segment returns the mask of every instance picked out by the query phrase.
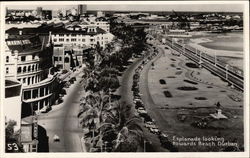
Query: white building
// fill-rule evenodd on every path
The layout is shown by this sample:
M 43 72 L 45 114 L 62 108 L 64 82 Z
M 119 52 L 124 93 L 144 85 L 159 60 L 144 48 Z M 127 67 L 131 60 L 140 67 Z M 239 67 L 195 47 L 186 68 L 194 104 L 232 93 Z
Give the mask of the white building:
M 6 80 L 16 80 L 22 84 L 22 94 L 21 98 L 22 104 L 22 113 L 23 117 L 31 115 L 35 112 L 39 113 L 41 109 L 45 110 L 51 106 L 54 102 L 56 98 L 55 88 L 57 85 L 56 75 L 51 73 L 52 63 L 50 61 L 53 55 L 51 47 L 48 45 L 49 37 L 47 36 L 40 37 L 36 35 L 23 35 L 21 29 L 19 34 L 14 34 L 19 31 L 15 29 L 7 30 L 5 42 L 6 42 L 5 53 L 6 51 L 5 63 L 6 69 L 5 76 Z
M 55 45 L 65 45 L 80 46 L 84 47 L 88 46 L 93 47 L 99 43 L 100 46 L 104 48 L 109 42 L 111 42 L 114 37 L 114 35 L 110 33 L 105 31 L 102 29 L 98 27 L 93 26 L 89 26 L 86 28 L 81 28 L 74 26 L 71 27 L 73 28 L 67 29 L 61 28 L 57 30 L 52 31 L 52 40 Z
M 104 17 L 105 15 L 106 14 L 102 11 L 97 11 L 97 17 Z

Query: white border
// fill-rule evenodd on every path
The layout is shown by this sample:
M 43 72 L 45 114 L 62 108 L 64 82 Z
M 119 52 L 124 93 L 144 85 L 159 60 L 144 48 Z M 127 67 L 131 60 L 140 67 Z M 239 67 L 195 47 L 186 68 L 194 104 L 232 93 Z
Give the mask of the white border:
M 37 1 L 19 2 L 11 2 L 1 2 L 0 16 L 1 20 L 0 22 L 1 34 L 0 38 L 1 42 L 1 53 L 5 52 L 4 51 L 4 33 L 5 29 L 4 25 L 5 21 L 5 7 L 8 5 L 68 5 L 87 4 L 91 5 L 95 4 L 99 5 L 104 4 L 108 5 L 135 4 L 141 5 L 144 4 L 160 5 L 161 4 L 243 4 L 244 6 L 244 55 L 244 77 L 245 81 L 244 102 L 244 129 L 245 137 L 244 142 L 245 152 L 187 152 L 167 153 L 163 152 L 153 153 L 94 153 L 23 153 L 25 154 L 5 153 L 4 150 L 4 120 L 3 109 L 1 105 L 0 122 L 0 137 L 0 157 L 20 158 L 25 157 L 30 158 L 37 157 L 41 158 L 48 157 L 59 157 L 57 158 L 70 157 L 74 158 L 81 157 L 100 157 L 104 158 L 109 157 L 122 157 L 120 158 L 137 157 L 143 158 L 150 157 L 158 158 L 165 157 L 172 157 L 176 158 L 185 157 L 191 157 L 195 158 L 199 157 L 217 157 L 224 158 L 239 157 L 237 158 L 249 157 L 249 52 L 249 33 L 249 1 L 186 1 L 133 1 L 135 2 L 129 1 L 45 1 L 41 2 Z M 0 70 L 0 79 L 1 93 L 0 91 L 1 104 L 3 103 L 4 91 L 4 74 Z M 0 67 L 2 71 L 4 67 L 3 62 L 3 54 L 0 57 Z

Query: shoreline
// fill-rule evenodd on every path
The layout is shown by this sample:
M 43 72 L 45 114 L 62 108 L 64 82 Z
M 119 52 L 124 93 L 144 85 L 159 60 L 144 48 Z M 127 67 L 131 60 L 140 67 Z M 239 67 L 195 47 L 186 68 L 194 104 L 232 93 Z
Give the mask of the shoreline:
M 243 69 L 244 51 L 236 51 L 224 50 L 208 48 L 202 45 L 202 43 L 214 42 L 211 40 L 205 37 L 199 37 L 201 38 L 191 39 L 190 38 L 190 42 L 187 44 L 200 50 L 201 50 L 209 55 L 214 56 L 216 55 L 219 59 L 226 62 L 232 66 L 236 67 L 242 70 L 244 70 Z

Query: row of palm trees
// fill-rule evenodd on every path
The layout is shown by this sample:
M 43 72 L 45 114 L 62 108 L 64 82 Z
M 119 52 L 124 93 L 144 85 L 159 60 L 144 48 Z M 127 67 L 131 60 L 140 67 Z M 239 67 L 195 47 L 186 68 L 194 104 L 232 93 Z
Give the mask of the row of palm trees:
M 137 151 L 139 145 L 143 143 L 143 131 L 141 125 L 142 122 L 140 118 L 134 115 L 131 106 L 124 102 L 121 102 L 112 98 L 112 93 L 120 86 L 119 81 L 117 76 L 122 72 L 123 65 L 127 64 L 129 59 L 136 53 L 141 53 L 145 47 L 144 43 L 146 35 L 143 34 L 143 30 L 137 30 L 122 24 L 116 26 L 114 33 L 117 38 L 104 49 L 103 49 L 97 44 L 96 48 L 89 52 L 86 62 L 86 67 L 84 70 L 84 84 L 85 94 L 81 99 L 79 115 L 78 113 L 79 122 L 84 132 L 86 145 L 90 151 L 111 151 L 122 152 Z M 117 31 L 117 28 L 122 28 L 123 31 Z

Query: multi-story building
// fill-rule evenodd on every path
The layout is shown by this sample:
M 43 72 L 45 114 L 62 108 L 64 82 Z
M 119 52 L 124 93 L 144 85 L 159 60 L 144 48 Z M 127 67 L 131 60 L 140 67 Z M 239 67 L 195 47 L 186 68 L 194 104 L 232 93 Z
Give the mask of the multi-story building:
M 82 15 L 86 13 L 87 9 L 87 5 L 78 5 L 78 15 Z
M 66 45 L 85 46 L 95 47 L 99 42 L 99 45 L 104 48 L 105 48 L 106 44 L 107 44 L 112 41 L 113 37 L 115 36 L 108 32 L 107 32 L 102 29 L 98 27 L 92 26 L 87 27 L 89 28 L 81 28 L 73 26 L 73 28 L 71 29 L 59 28 L 61 29 L 54 29 L 52 32 L 52 40 L 55 45 L 61 45 L 59 44 Z
M 65 46 L 63 45 L 56 45 L 54 46 L 53 57 L 53 65 L 59 69 L 64 69 L 69 70 L 74 67 L 78 66 L 82 66 L 83 64 L 83 53 L 89 50 L 89 47 L 72 46 L 70 45 Z
M 6 63 L 5 61 L 6 69 L 6 79 L 15 79 L 19 81 L 22 85 L 22 94 L 21 98 L 22 104 L 22 117 L 28 116 L 34 114 L 34 112 L 38 112 L 42 109 L 46 110 L 48 108 L 52 105 L 55 100 L 57 96 L 56 90 L 57 82 L 56 75 L 52 71 L 52 54 L 53 49 L 49 42 L 49 36 L 43 36 L 23 34 L 21 30 L 20 30 L 19 34 L 15 34 L 15 29 L 11 29 L 6 31 L 6 50 L 5 48 L 6 56 Z

